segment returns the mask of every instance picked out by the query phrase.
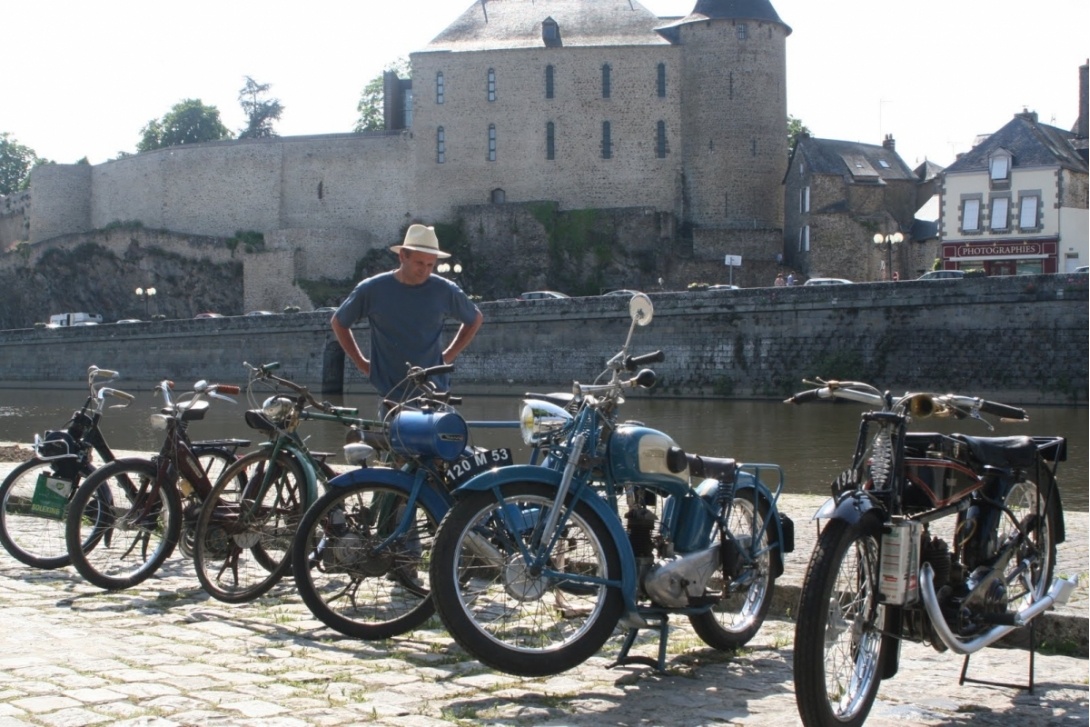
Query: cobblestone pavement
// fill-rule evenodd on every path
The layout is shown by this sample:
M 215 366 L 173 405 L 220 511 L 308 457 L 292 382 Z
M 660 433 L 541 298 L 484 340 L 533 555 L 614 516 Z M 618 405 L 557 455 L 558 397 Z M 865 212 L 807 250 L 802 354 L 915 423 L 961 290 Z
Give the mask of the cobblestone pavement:
M 435 619 L 408 635 L 381 642 L 364 642 L 340 636 L 315 620 L 294 592 L 290 579 L 256 602 L 234 606 L 211 599 L 201 590 L 191 566 L 176 554 L 156 576 L 130 591 L 107 593 L 87 584 L 72 568 L 39 572 L 0 554 L 0 725 L 332 725 L 363 724 L 414 726 L 465 724 L 518 725 L 793 725 L 798 723 L 792 680 L 793 622 L 789 618 L 790 595 L 744 651 L 730 655 L 706 648 L 683 619 L 673 622 L 665 675 L 642 666 L 607 668 L 621 646 L 616 635 L 597 658 L 557 677 L 535 679 L 514 677 L 484 668 L 454 644 Z M 1034 694 L 1017 687 L 958 682 L 962 658 L 908 642 L 903 646 L 900 674 L 882 684 L 868 726 L 887 727 L 910 725 L 1088 725 L 1088 660 L 1047 650 L 1036 655 Z M 969 677 L 1025 686 L 1029 676 L 1029 651 L 991 648 L 971 657 Z M 1081 575 L 1080 599 L 1063 609 L 1074 620 L 1086 621 L 1087 513 L 1068 514 L 1068 543 L 1061 547 L 1060 570 Z M 808 520 L 818 499 L 787 498 L 782 505 L 798 522 L 798 547 L 778 588 L 791 594 L 813 545 Z M 654 657 L 657 644 L 650 632 L 637 643 L 636 652 Z

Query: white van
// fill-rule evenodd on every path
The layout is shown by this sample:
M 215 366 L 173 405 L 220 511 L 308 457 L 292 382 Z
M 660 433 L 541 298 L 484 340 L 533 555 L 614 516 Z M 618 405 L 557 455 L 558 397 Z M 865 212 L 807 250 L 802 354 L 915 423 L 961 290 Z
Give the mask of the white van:
M 55 314 L 50 316 L 49 327 L 62 327 L 82 325 L 95 325 L 100 324 L 104 321 L 102 315 L 83 312 Z

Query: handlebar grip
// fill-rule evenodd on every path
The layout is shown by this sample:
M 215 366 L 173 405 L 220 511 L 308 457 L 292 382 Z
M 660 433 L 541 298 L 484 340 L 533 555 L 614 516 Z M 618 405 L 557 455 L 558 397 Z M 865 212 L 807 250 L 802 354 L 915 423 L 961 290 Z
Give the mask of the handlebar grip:
M 800 392 L 784 400 L 784 403 L 793 404 L 803 404 L 820 398 L 820 388 Z
M 425 377 L 429 377 L 452 373 L 455 369 L 454 364 L 442 364 L 427 368 L 423 372 Z
M 119 376 L 119 372 L 115 370 L 105 369 L 100 368 L 93 366 L 90 368 L 93 369 L 93 375 L 97 377 L 107 377 L 114 378 Z
M 134 395 L 127 392 L 111 388 L 104 388 L 99 392 L 104 396 L 110 396 L 132 402 L 135 398 Z
M 625 358 L 624 362 L 625 370 L 634 371 L 641 366 L 647 364 L 661 362 L 665 360 L 665 356 L 663 351 L 660 350 L 637 356 L 629 356 Z
M 237 385 L 228 385 L 218 384 L 211 387 L 209 387 L 218 393 L 237 395 L 241 393 L 241 387 Z
M 1028 418 L 1025 411 L 1020 408 L 1010 406 L 996 402 L 981 400 L 980 407 L 981 412 L 1007 419 L 1020 420 L 1024 420 Z

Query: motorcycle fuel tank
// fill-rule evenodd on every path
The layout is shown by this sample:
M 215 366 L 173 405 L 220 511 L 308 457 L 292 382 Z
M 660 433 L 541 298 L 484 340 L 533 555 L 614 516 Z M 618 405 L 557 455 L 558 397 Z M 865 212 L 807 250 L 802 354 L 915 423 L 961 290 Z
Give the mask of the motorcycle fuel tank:
M 637 424 L 623 424 L 617 427 L 610 438 L 607 457 L 609 474 L 615 483 L 622 485 L 633 484 L 667 486 L 688 486 L 688 469 L 678 472 L 671 472 L 667 464 L 667 454 L 671 447 L 676 447 L 674 440 L 664 433 Z

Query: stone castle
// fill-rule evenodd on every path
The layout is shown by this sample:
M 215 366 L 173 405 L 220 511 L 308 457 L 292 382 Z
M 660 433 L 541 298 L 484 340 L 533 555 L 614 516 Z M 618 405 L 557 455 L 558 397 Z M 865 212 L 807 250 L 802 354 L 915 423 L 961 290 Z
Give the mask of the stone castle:
M 641 272 L 653 280 L 674 273 L 654 261 L 659 251 L 682 249 L 693 267 L 722 271 L 726 255 L 742 257 L 755 278 L 747 284 L 767 284 L 783 246 L 783 180 L 787 151 L 785 41 L 791 31 L 767 0 L 699 0 L 686 18 L 659 18 L 633 0 L 479 0 L 423 49 L 411 54 L 412 80 L 386 79 L 387 131 L 208 143 L 167 148 L 93 165 L 46 165 L 34 170 L 29 192 L 6 198 L 0 208 L 0 250 L 128 223 L 179 234 L 227 237 L 244 230 L 265 234 L 265 254 L 246 258 L 246 307 L 304 304 L 291 282 L 300 278 L 345 278 L 364 252 L 392 244 L 411 220 L 462 225 L 466 239 L 461 255 L 476 262 L 536 245 L 544 236 L 528 215 L 517 217 L 518 203 L 550 206 L 556 211 L 596 210 L 612 217 L 612 238 L 600 242 L 644 255 Z M 646 280 L 613 277 L 608 283 L 648 285 Z M 532 287 L 539 281 L 526 276 L 510 285 Z

